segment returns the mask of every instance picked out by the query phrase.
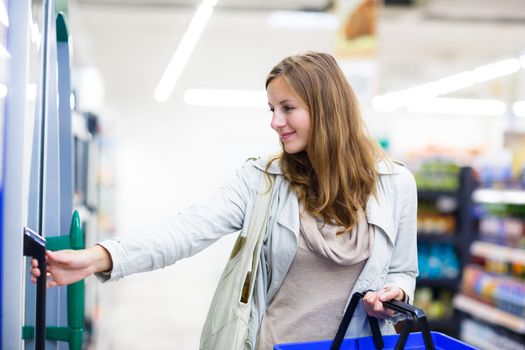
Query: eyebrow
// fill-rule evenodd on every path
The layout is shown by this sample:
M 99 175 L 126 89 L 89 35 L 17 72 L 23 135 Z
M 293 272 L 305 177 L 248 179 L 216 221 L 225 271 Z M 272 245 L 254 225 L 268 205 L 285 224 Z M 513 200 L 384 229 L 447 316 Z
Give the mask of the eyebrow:
M 287 103 L 292 102 L 292 103 L 296 101 L 290 99 L 287 99 L 283 100 L 277 103 L 281 105 Z M 269 106 L 273 106 L 272 105 L 269 101 L 268 104 Z

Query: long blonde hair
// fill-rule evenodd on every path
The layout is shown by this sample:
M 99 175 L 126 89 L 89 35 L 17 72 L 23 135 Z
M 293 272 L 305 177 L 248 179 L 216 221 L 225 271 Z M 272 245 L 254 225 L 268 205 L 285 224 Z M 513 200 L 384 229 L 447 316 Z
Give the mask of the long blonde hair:
M 369 197 L 375 193 L 377 178 L 376 162 L 384 156 L 380 147 L 369 135 L 362 120 L 357 100 L 351 87 L 336 61 L 330 54 L 316 52 L 308 52 L 303 54 L 285 58 L 272 69 L 266 80 L 266 88 L 274 78 L 283 77 L 308 107 L 311 120 L 311 128 L 305 151 L 293 154 L 285 153 L 284 148 L 280 155 L 272 160 L 279 160 L 284 176 L 310 213 L 323 218 L 326 223 L 337 224 L 344 228 L 342 232 L 351 230 L 358 220 L 358 210 L 365 210 Z

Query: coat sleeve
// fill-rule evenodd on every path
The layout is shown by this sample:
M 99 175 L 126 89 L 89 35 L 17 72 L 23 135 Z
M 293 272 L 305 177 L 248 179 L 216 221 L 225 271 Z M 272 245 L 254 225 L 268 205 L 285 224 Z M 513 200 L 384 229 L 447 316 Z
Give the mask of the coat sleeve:
M 210 245 L 226 234 L 234 233 L 242 228 L 248 203 L 252 204 L 262 172 L 248 162 L 240 171 L 207 200 L 193 205 L 172 216 L 168 216 L 155 223 L 143 227 L 130 233 L 112 238 L 99 243 L 103 247 L 110 253 L 113 263 L 112 272 L 97 274 L 97 278 L 103 282 L 117 280 L 125 276 L 135 273 L 155 270 L 173 264 L 180 259 L 192 256 Z
M 401 173 L 398 191 L 399 195 L 405 197 L 400 201 L 401 206 L 397 228 L 396 240 L 385 283 L 387 285 L 394 285 L 403 289 L 409 301 L 413 300 L 414 295 L 415 283 L 418 272 L 417 243 L 417 190 L 415 180 L 413 176 L 407 169 L 403 167 Z

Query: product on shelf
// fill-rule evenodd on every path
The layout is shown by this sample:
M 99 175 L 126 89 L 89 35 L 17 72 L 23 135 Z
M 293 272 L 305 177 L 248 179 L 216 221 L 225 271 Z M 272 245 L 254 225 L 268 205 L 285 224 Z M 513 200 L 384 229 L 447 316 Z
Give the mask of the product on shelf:
M 417 217 L 418 233 L 423 234 L 454 234 L 456 230 L 456 215 L 453 213 L 445 212 L 439 208 L 436 202 L 420 201 L 418 204 L 418 215 Z
M 436 159 L 425 160 L 419 167 L 419 168 L 415 173 L 416 182 L 419 190 L 450 191 L 456 191 L 459 187 L 459 177 L 460 167 L 455 162 L 445 159 L 436 158 Z
M 502 310 L 520 317 L 525 317 L 525 283 L 511 278 L 492 273 L 485 272 L 479 266 L 471 265 L 465 268 L 463 274 L 463 279 L 461 287 L 462 292 L 467 295 L 494 306 Z
M 469 319 L 464 319 L 460 325 L 460 335 L 462 339 L 476 346 L 480 346 L 484 349 L 513 350 L 525 350 L 525 344 L 511 334 L 501 329 L 494 329 L 494 328 L 477 321 Z
M 436 320 L 449 319 L 452 315 L 453 310 L 452 301 L 452 293 L 446 290 L 438 291 L 433 290 L 427 287 L 416 288 L 414 299 L 414 304 L 424 310 L 429 320 Z
M 418 257 L 419 277 L 423 279 L 431 279 L 446 278 L 453 279 L 458 277 L 460 272 L 460 266 L 458 258 L 453 245 L 445 243 L 428 243 L 424 242 L 418 244 Z
M 476 241 L 471 245 L 470 249 L 472 256 L 471 262 L 483 268 L 485 272 L 490 272 L 505 276 L 511 277 L 516 280 L 525 281 L 525 250 L 523 249 L 505 246 L 483 241 Z
M 480 237 L 484 240 L 512 247 L 525 248 L 525 204 L 497 203 L 480 203 L 475 207 L 475 212 L 479 219 L 479 231 Z
M 415 304 L 422 307 L 433 322 L 431 326 L 433 330 L 439 331 L 454 337 L 459 337 L 459 320 L 464 316 L 456 311 L 451 302 L 459 287 L 459 278 L 464 264 L 468 262 L 470 242 L 474 239 L 474 218 L 472 214 L 472 193 L 478 185 L 472 170 L 469 166 L 461 166 L 468 163 L 465 157 L 449 152 L 441 152 L 434 150 L 428 155 L 410 158 L 407 164 L 415 176 L 418 188 L 418 262 L 419 274 L 416 284 Z
M 418 233 L 425 234 L 444 234 L 451 235 L 455 233 L 456 229 L 456 219 L 454 215 L 446 214 L 439 214 L 420 212 L 417 217 Z
M 503 148 L 486 154 L 482 154 L 473 161 L 474 167 L 478 174 L 481 187 L 486 188 L 495 188 L 500 189 L 509 188 L 513 188 L 519 185 L 516 174 L 513 174 L 513 153 L 508 149 Z

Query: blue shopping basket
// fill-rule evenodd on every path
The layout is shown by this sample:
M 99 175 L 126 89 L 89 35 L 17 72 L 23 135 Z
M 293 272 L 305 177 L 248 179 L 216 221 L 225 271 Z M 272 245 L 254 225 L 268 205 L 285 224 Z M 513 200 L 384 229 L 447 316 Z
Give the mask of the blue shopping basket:
M 280 344 L 274 345 L 274 350 L 366 350 L 370 349 L 399 350 L 405 349 L 416 350 L 422 349 L 435 350 L 476 350 L 478 349 L 439 332 L 430 332 L 426 316 L 423 311 L 409 304 L 395 300 L 383 303 L 386 308 L 390 308 L 407 316 L 404 326 L 400 334 L 383 336 L 381 335 L 377 319 L 367 315 L 372 332 L 372 336 L 359 338 L 343 339 L 348 327 L 351 319 L 359 301 L 363 298 L 366 293 L 358 293 L 353 294 L 349 305 L 344 315 L 334 340 L 330 340 L 296 343 Z M 409 333 L 415 321 L 419 323 L 421 332 L 413 333 Z

